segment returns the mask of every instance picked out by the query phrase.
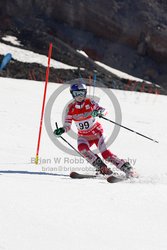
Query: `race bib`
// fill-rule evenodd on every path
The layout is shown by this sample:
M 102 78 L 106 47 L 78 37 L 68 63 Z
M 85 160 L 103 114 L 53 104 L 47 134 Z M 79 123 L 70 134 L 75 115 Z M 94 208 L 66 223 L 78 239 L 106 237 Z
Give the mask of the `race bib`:
M 85 130 L 89 130 L 94 124 L 95 123 L 95 119 L 92 117 L 86 120 L 80 121 L 75 122 L 78 130 L 81 131 Z

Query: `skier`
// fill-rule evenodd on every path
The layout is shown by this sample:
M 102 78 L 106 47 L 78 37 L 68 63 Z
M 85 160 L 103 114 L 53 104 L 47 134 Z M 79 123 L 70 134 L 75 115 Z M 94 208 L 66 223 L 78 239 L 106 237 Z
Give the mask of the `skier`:
M 111 175 L 112 173 L 111 169 L 107 167 L 107 166 L 98 155 L 93 153 L 90 148 L 94 144 L 96 145 L 100 152 L 102 156 L 106 161 L 110 162 L 126 174 L 127 177 L 134 177 L 134 170 L 130 164 L 124 160 L 120 159 L 109 150 L 106 146 L 103 133 L 103 128 L 101 124 L 97 120 L 96 122 L 96 117 L 101 117 L 106 115 L 106 110 L 98 105 L 95 101 L 91 99 L 86 97 L 87 93 L 87 88 L 84 82 L 76 83 L 70 85 L 70 91 L 74 100 L 67 107 L 65 119 L 63 127 L 58 128 L 53 132 L 57 137 L 61 136 L 64 132 L 68 132 L 71 127 L 72 121 L 74 121 L 77 127 L 78 131 L 78 140 L 77 138 L 78 146 L 78 150 L 87 161 L 96 168 L 96 170 L 105 175 Z

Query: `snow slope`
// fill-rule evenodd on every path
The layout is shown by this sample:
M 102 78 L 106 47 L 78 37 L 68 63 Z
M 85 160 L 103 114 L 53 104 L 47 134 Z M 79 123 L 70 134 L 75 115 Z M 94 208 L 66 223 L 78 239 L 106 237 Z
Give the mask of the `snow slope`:
M 45 83 L 23 80 L 0 78 L 0 122 L 1 126 L 0 137 L 0 249 L 11 250 L 47 250 L 59 249 L 64 250 L 70 249 L 77 250 L 93 249 L 104 250 L 112 249 L 117 250 L 158 250 L 167 249 L 167 240 L 166 236 L 167 228 L 167 202 L 166 137 L 166 129 L 167 115 L 165 111 L 167 104 L 167 97 L 163 96 L 114 90 L 113 92 L 120 104 L 123 118 L 122 124 L 153 138 L 159 140 L 159 145 L 121 128 L 119 135 L 110 148 L 115 153 L 119 156 L 130 160 L 141 175 L 140 179 L 133 183 L 129 182 L 110 184 L 103 180 L 72 180 L 67 176 L 73 167 L 81 172 L 92 172 L 92 168 L 78 157 L 69 155 L 55 146 L 48 136 L 45 126 L 43 129 L 40 152 L 41 163 L 37 166 L 32 163 L 32 158 L 35 157 L 44 84 Z M 61 125 L 61 120 L 63 108 L 71 98 L 67 88 L 57 98 L 51 111 L 51 121 L 53 130 L 55 120 Z M 100 104 L 107 107 L 109 111 L 108 118 L 115 119 L 115 113 L 112 103 L 102 90 L 97 88 L 95 94 L 100 100 Z M 49 83 L 47 97 L 47 102 L 54 91 L 59 88 L 59 84 Z M 106 121 L 101 121 L 108 137 L 111 133 L 114 126 Z M 76 147 L 76 141 L 67 135 L 63 135 Z M 82 163 L 77 163 L 78 159 Z

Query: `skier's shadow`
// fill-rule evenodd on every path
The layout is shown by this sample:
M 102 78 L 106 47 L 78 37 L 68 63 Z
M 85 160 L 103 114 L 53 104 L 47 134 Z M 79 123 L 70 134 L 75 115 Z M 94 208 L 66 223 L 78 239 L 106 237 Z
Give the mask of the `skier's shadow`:
M 9 170 L 5 170 L 1 171 L 0 169 L 0 174 L 15 174 L 30 175 L 38 175 L 53 176 L 60 176 L 64 177 L 62 176 L 66 177 L 70 175 L 67 174 L 51 173 L 44 172 L 40 172 L 26 171 L 19 171 Z

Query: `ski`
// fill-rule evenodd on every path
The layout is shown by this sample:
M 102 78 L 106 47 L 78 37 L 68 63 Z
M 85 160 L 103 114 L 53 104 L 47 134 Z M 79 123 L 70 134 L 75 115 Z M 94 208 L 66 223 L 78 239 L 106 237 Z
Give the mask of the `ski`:
M 97 178 L 97 175 L 86 174 L 82 174 L 75 172 L 71 172 L 70 175 L 71 178 L 76 179 L 80 179 L 93 178 Z
M 133 174 L 134 175 L 128 176 L 124 175 L 126 176 L 122 176 L 116 175 L 118 176 L 111 175 L 107 177 L 107 181 L 110 183 L 115 183 L 124 181 L 129 180 L 135 179 L 139 178 L 139 175 L 135 170 Z
M 108 176 L 107 178 L 107 182 L 112 183 L 122 182 L 123 181 L 128 180 L 128 178 L 121 178 L 117 177 L 110 175 L 112 176 Z
M 71 178 L 74 179 L 93 179 L 101 177 L 98 175 L 85 174 L 82 174 L 75 172 L 71 172 L 70 175 Z M 100 176 L 102 177 L 110 183 L 115 183 L 120 182 L 128 179 L 126 178 L 122 178 L 118 176 L 119 177 L 116 177 L 112 175 L 108 176 L 109 177 L 105 176 Z
M 132 179 L 136 179 L 140 177 L 139 176 L 135 171 L 135 175 L 133 177 L 131 176 L 132 177 L 127 177 L 123 175 L 119 175 L 118 173 L 114 172 L 113 175 L 109 175 L 108 177 L 108 175 L 90 174 L 81 174 L 77 172 L 71 172 L 70 175 L 71 178 L 74 179 L 97 179 L 95 178 L 100 179 L 107 180 L 108 183 L 117 183 Z

